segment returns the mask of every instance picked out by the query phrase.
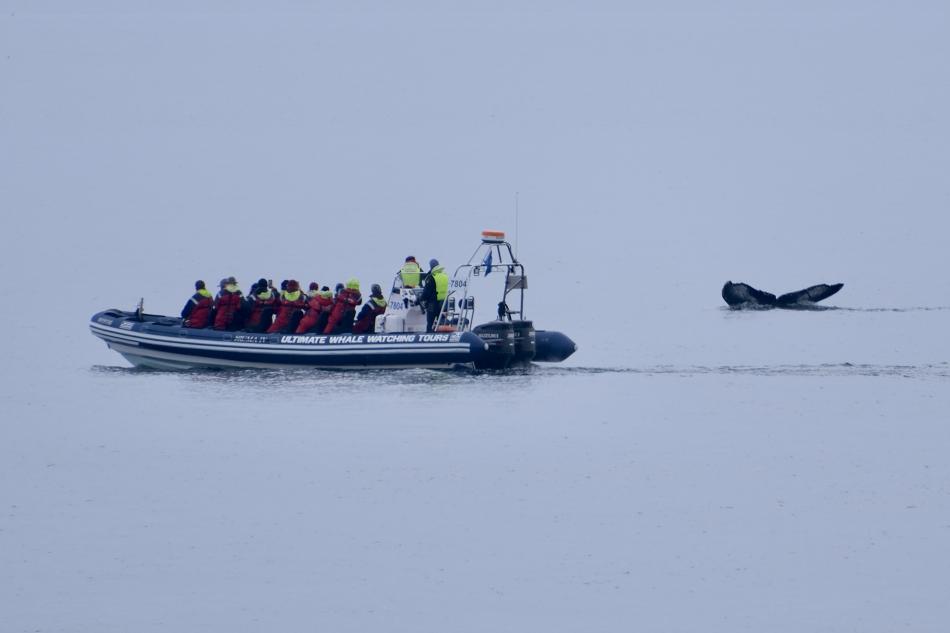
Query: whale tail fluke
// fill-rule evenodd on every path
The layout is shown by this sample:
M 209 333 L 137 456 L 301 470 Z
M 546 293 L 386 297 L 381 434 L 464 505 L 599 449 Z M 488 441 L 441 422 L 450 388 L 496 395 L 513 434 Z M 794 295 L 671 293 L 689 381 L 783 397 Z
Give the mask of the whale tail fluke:
M 837 293 L 843 286 L 842 282 L 835 284 L 820 284 L 804 289 L 784 294 L 778 297 L 776 305 L 781 306 L 806 305 L 816 303 L 829 297 Z
M 745 283 L 734 283 L 728 280 L 722 289 L 722 296 L 726 303 L 733 307 L 773 306 L 776 302 L 776 296 L 770 293 L 759 290 Z
M 843 287 L 843 283 L 831 284 L 819 284 L 800 290 L 784 294 L 778 297 L 771 293 L 759 290 L 744 283 L 734 283 L 728 280 L 722 288 L 722 297 L 729 306 L 735 308 L 754 308 L 769 307 L 806 308 L 835 294 Z

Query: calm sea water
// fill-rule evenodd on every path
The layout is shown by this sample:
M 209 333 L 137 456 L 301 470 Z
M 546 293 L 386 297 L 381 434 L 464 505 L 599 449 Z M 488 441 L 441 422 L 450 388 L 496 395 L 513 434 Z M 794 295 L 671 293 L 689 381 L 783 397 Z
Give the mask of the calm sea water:
M 251 371 L 178 373 L 135 370 L 78 327 L 62 348 L 15 346 L 23 369 L 9 374 L 4 392 L 0 533 L 5 628 L 10 631 L 325 630 L 607 630 L 939 631 L 950 616 L 945 600 L 950 537 L 950 375 L 945 342 L 919 346 L 921 329 L 936 337 L 946 311 L 779 313 L 735 313 L 714 308 L 680 316 L 680 339 L 570 332 L 582 346 L 570 363 L 507 373 Z M 898 350 L 868 333 L 906 331 Z M 667 314 L 663 335 L 675 331 L 678 320 Z

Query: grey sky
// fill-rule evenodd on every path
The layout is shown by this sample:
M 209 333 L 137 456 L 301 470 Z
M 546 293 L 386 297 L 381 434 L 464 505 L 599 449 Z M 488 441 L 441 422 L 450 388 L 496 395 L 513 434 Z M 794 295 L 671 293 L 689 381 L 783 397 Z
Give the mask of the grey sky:
M 585 323 L 585 307 L 561 299 L 596 278 L 627 311 L 718 305 L 718 288 L 725 279 L 743 280 L 779 293 L 821 281 L 847 283 L 839 302 L 865 306 L 943 305 L 949 290 L 944 253 L 950 145 L 947 5 L 943 3 L 582 3 L 492 3 L 457 11 L 429 2 L 379 10 L 371 4 L 276 3 L 213 3 L 48 3 L 7 2 L 0 18 L 0 135 L 0 188 L 10 234 L 3 270 L 17 279 L 72 273 L 78 318 L 106 304 L 126 304 L 145 293 L 153 309 L 175 310 L 195 277 L 297 277 L 331 283 L 352 276 L 385 283 L 405 254 L 439 258 L 451 268 L 467 255 L 480 228 L 514 229 L 514 193 L 520 192 L 520 249 L 533 274 L 534 301 L 572 325 Z

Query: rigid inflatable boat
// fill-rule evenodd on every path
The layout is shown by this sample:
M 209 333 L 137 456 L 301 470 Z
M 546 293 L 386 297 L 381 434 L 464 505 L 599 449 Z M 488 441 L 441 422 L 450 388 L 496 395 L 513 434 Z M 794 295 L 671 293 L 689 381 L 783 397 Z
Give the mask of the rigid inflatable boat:
M 426 316 L 419 303 L 421 289 L 403 287 L 400 275 L 396 275 L 385 312 L 376 319 L 375 334 L 270 334 L 183 327 L 181 318 L 143 313 L 141 302 L 135 311 L 109 309 L 92 315 L 90 331 L 135 366 L 162 369 L 221 368 L 290 368 L 309 367 L 329 369 L 395 368 L 437 368 L 502 369 L 537 362 L 562 362 L 577 350 L 575 343 L 561 332 L 535 330 L 531 321 L 524 319 L 524 292 L 527 288 L 527 277 L 502 232 L 486 231 L 478 248 L 467 263 L 456 270 L 432 332 L 426 332 Z M 494 318 L 481 323 L 474 292 L 499 283 L 503 288 L 500 303 L 490 303 Z

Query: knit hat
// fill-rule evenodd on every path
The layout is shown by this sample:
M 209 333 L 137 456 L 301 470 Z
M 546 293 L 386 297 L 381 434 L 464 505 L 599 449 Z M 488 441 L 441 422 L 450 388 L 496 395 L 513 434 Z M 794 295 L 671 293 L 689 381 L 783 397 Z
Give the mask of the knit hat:
M 433 258 L 432 260 L 431 258 L 429 263 L 430 269 L 434 268 L 439 265 L 439 261 L 438 260 Z

